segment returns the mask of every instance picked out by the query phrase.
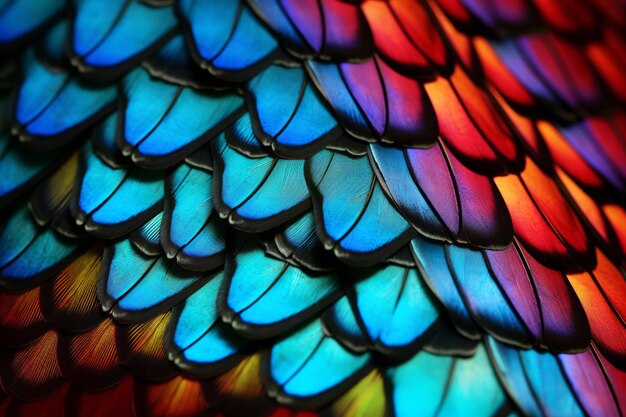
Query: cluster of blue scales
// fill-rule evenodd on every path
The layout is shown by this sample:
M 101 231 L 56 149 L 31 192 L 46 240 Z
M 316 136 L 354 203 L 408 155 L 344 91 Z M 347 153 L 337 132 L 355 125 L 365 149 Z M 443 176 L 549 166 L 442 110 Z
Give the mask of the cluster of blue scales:
M 456 194 L 457 205 L 470 208 L 460 217 L 439 214 L 418 184 L 429 176 L 428 166 L 415 166 L 421 149 L 398 146 L 414 136 L 422 148 L 437 129 L 431 104 L 424 104 L 425 120 L 414 126 L 390 116 L 373 124 L 356 99 L 348 94 L 338 63 L 299 54 L 305 43 L 275 0 L 181 0 L 174 8 L 169 1 L 77 0 L 70 7 L 62 0 L 0 0 L 0 46 L 5 57 L 0 65 L 0 109 L 4 117 L 0 126 L 0 202 L 6 215 L 0 237 L 0 284 L 10 291 L 26 290 L 47 281 L 93 246 L 104 246 L 96 296 L 104 310 L 123 323 L 139 323 L 171 310 L 172 314 L 164 343 L 171 361 L 189 376 L 204 378 L 221 374 L 252 353 L 262 350 L 262 373 L 266 391 L 281 402 L 312 409 L 332 401 L 373 370 L 383 376 L 388 408 L 397 416 L 422 415 L 504 415 L 510 413 L 581 415 L 585 413 L 567 380 L 559 355 L 519 349 L 533 347 L 533 338 L 495 280 L 487 250 L 505 247 L 514 237 L 508 212 L 498 193 L 491 221 L 471 213 L 472 195 Z M 580 338 L 569 341 L 584 347 L 590 331 L 581 327 Z

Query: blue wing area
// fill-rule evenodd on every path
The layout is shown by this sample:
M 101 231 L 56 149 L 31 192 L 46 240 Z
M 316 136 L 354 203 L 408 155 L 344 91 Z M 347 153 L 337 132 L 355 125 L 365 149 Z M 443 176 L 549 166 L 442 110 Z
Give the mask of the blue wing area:
M 129 169 L 114 169 L 105 164 L 88 146 L 83 152 L 84 166 L 84 172 L 75 191 L 74 200 L 74 210 L 79 224 L 83 224 L 90 233 L 107 237 L 122 236 L 128 233 L 158 213 L 162 207 L 164 187 L 163 183 L 164 172 L 144 170 L 136 167 Z
M 67 68 L 69 64 L 69 60 L 65 52 L 65 42 L 68 36 L 69 26 L 70 25 L 67 19 L 64 19 L 55 24 L 52 28 L 51 27 L 35 47 L 38 58 L 51 68 L 60 69 Z
M 434 335 L 425 343 L 423 350 L 437 355 L 469 357 L 474 355 L 478 346 L 483 341 L 469 339 L 463 336 L 446 320 L 441 320 L 435 330 Z
M 432 204 L 425 198 L 419 186 L 415 181 L 414 173 L 410 171 L 404 150 L 377 144 L 370 144 L 369 149 L 370 158 L 383 188 L 410 223 L 423 235 L 440 240 L 449 240 L 454 237 L 446 225 L 434 210 Z
M 333 249 L 337 257 L 347 262 L 362 265 L 372 265 L 394 253 L 416 233 L 401 215 L 396 211 L 383 193 L 380 186 L 376 180 L 366 157 L 354 158 L 336 152 L 322 151 L 307 161 L 306 167 L 308 184 L 312 191 L 312 198 L 315 217 L 323 226 L 319 234 L 326 248 Z
M 490 338 L 487 344 L 502 377 L 503 383 L 525 413 L 532 415 L 557 415 L 577 417 L 585 415 L 561 370 L 555 356 L 547 352 L 540 353 L 533 350 L 524 351 L 509 347 Z
M 222 78 L 234 81 L 240 81 L 248 79 L 280 55 L 278 44 L 271 34 L 266 30 L 258 19 L 241 0 L 236 0 L 228 2 L 216 2 L 209 0 L 185 0 L 180 3 L 179 7 L 188 26 L 188 33 L 194 47 L 195 58 L 212 72 Z
M 347 350 L 331 337 L 325 335 L 320 320 L 316 320 L 308 325 L 275 344 L 269 353 L 264 359 L 264 365 L 267 370 L 265 382 L 269 393 L 280 401 L 285 402 L 296 402 L 301 405 L 312 408 L 318 407 L 343 392 L 371 369 L 369 353 L 356 354 Z
M 356 352 L 364 352 L 371 347 L 371 340 L 360 324 L 348 299 L 348 296 L 343 296 L 336 302 L 326 310 L 322 316 L 322 324 L 335 339 L 351 351 Z
M 464 359 L 433 355 L 426 352 L 420 352 L 404 364 L 389 368 L 385 375 L 387 382 L 387 397 L 390 401 L 395 417 L 440 416 L 460 417 L 465 416 L 496 416 L 505 404 L 506 396 L 491 365 L 486 351 L 481 346 L 472 358 Z
M 447 246 L 446 255 L 457 286 L 474 318 L 481 326 L 500 340 L 528 347 L 533 345 L 534 341 L 515 310 L 500 289 L 489 271 L 481 252 L 455 246 Z
M 27 208 L 23 207 L 12 214 L 6 221 L 0 233 L 0 285 L 15 289 L 36 285 L 59 270 L 78 253 L 82 242 L 78 240 L 65 238 L 50 228 L 38 226 Z
M 128 0 L 111 0 L 108 4 L 106 8 L 102 3 L 95 0 L 82 0 L 76 2 L 79 12 L 74 20 L 73 29 L 74 35 L 72 41 L 73 51 L 80 56 L 86 55 L 103 41 L 107 33 L 113 26 L 127 5 Z M 98 16 L 98 19 L 94 19 L 93 16 Z
M 85 223 L 85 229 L 94 234 L 112 234 L 116 235 L 129 233 L 134 227 L 142 223 L 160 210 L 162 206 L 163 190 L 163 172 L 153 171 L 133 170 L 124 180 L 120 186 L 108 197 L 104 203 L 93 212 Z
M 198 66 L 192 58 L 182 35 L 176 35 L 154 54 L 145 59 L 142 64 L 152 76 L 174 84 L 197 89 L 223 89 L 228 87 L 228 83 L 220 80 Z
M 258 75 L 248 83 L 247 94 L 250 105 L 252 119 L 256 135 L 264 145 L 269 146 L 280 156 L 291 158 L 305 158 L 311 156 L 340 135 L 341 131 L 334 118 L 317 95 L 302 67 L 289 68 L 276 65 L 268 68 Z
M 200 289 L 186 299 L 183 305 L 175 308 L 174 313 L 175 318 L 170 322 L 173 326 L 167 348 L 171 358 L 179 367 L 193 371 L 197 375 L 210 376 L 221 372 L 241 359 L 241 354 L 248 343 L 247 339 L 236 334 L 231 327 L 222 322 L 217 307 L 217 300 L 219 289 L 223 279 L 223 272 L 214 277 Z
M 98 297 L 104 309 L 111 312 L 117 319 L 128 322 L 143 321 L 167 310 L 180 301 L 184 299 L 200 287 L 206 281 L 207 277 L 184 270 L 169 262 L 163 257 L 149 257 L 141 253 L 133 246 L 129 240 L 123 240 L 105 249 L 103 263 L 98 280 Z
M 371 341 L 360 325 L 347 296 L 343 296 L 323 313 L 322 319 L 323 325 L 330 333 L 336 339 L 350 350 L 356 352 L 365 352 L 371 345 Z
M 211 151 L 210 145 L 208 144 L 201 147 L 185 158 L 185 162 L 191 166 L 200 169 L 210 172 L 213 172 L 213 157 Z
M 274 0 L 250 0 L 250 4 L 259 15 L 280 35 L 282 43 L 290 52 L 299 57 L 303 57 L 311 54 L 312 52 L 304 39 L 285 14 L 283 9 L 278 1 Z
M 225 319 L 231 322 L 236 329 L 247 334 L 267 337 L 277 334 L 301 322 L 335 301 L 340 295 L 340 283 L 334 275 L 313 276 L 304 271 L 285 262 L 268 256 L 251 239 L 226 267 L 227 277 L 222 292 L 222 307 Z
M 137 63 L 148 54 L 156 49 L 172 35 L 177 23 L 173 8 L 169 7 L 155 8 L 146 5 L 137 0 L 115 0 L 111 2 L 102 2 L 98 0 L 81 0 L 76 3 L 76 13 L 72 33 L 72 51 L 76 62 L 84 72 L 93 72 L 97 76 L 111 78 L 121 74 Z
M 131 164 L 130 160 L 122 154 L 116 142 L 116 136 L 118 120 L 118 113 L 112 113 L 101 123 L 94 128 L 94 132 L 92 136 L 92 144 L 94 152 L 107 164 L 113 168 L 127 167 Z
M 216 58 L 221 50 L 226 46 L 234 30 L 233 26 L 241 12 L 242 5 L 240 1 L 222 2 L 215 2 L 204 0 L 199 1 L 193 0 L 182 0 L 179 5 L 180 9 L 188 21 L 190 26 L 191 32 L 196 43 L 196 47 L 199 54 L 206 60 L 210 61 Z M 219 23 L 215 25 L 211 25 L 205 24 L 206 20 L 219 16 Z
M 105 86 L 93 84 L 75 78 L 64 72 L 53 72 L 37 60 L 32 52 L 27 52 L 24 59 L 25 75 L 25 81 L 20 85 L 13 111 L 13 116 L 20 128 L 20 134 L 24 140 L 35 143 L 41 148 L 53 148 L 64 144 L 108 112 L 112 110 L 117 93 L 115 86 Z
M 157 256 L 161 254 L 162 250 L 160 238 L 160 233 L 163 216 L 163 212 L 160 212 L 137 229 L 131 234 L 129 238 L 135 247 L 143 253 L 149 256 Z
M 362 138 L 370 141 L 374 140 L 373 133 L 369 126 L 369 122 L 365 119 L 356 103 L 346 87 L 339 69 L 335 64 L 329 63 L 323 63 L 316 61 L 308 61 L 308 68 L 318 88 L 324 95 L 327 101 L 331 103 L 343 127 L 352 135 L 358 138 Z
M 421 238 L 416 238 L 411 241 L 411 249 L 416 261 L 419 270 L 433 292 L 446 308 L 449 315 L 455 326 L 461 334 L 472 339 L 477 339 L 480 337 L 476 325 L 470 316 L 451 275 L 443 245 L 439 243 L 433 243 Z
M 270 152 L 262 146 L 253 130 L 251 117 L 249 112 L 247 112 L 230 126 L 225 130 L 225 137 L 227 142 L 230 147 L 245 155 L 254 158 L 258 158 L 270 156 Z
M 224 257 L 224 231 L 213 208 L 212 199 L 212 175 L 184 164 L 178 167 L 168 178 L 166 182 L 164 217 L 161 235 L 162 244 L 168 258 L 175 258 L 178 263 L 185 268 L 199 271 L 212 269 L 222 264 Z
M 304 160 L 286 160 L 272 157 L 254 158 L 241 154 L 227 145 L 224 135 L 220 135 L 212 144 L 215 158 L 215 168 L 213 180 L 214 205 L 222 217 L 227 217 L 230 223 L 240 229 L 250 231 L 267 230 L 293 218 L 309 207 L 309 195 L 304 176 Z
M 34 51 L 29 50 L 24 54 L 22 62 L 24 77 L 17 94 L 17 99 L 13 111 L 13 116 L 16 122 L 23 126 L 26 126 L 44 112 L 51 104 L 64 87 L 70 80 L 70 75 L 65 72 L 52 71 L 44 66 L 36 57 Z
M 372 188 L 373 175 L 366 158 L 350 158 L 340 154 L 324 151 L 316 155 L 308 161 L 307 166 L 308 172 L 313 183 L 319 191 L 321 201 L 314 205 L 317 218 L 322 218 L 328 246 L 334 246 L 333 243 L 339 241 L 348 234 L 350 230 L 358 220 Z M 314 193 L 314 201 L 318 199 Z
M 439 316 L 439 312 L 424 283 L 415 269 L 400 267 L 393 265 L 378 267 L 356 271 L 352 302 L 354 309 L 358 314 L 365 330 L 375 348 L 391 356 L 410 357 L 432 333 Z
M 2 232 L 2 238 L 0 238 L 0 267 L 4 267 L 25 250 L 30 243 L 36 236 L 39 229 L 30 214 L 27 208 L 24 207 L 14 213 L 4 222 Z
M 325 249 L 316 232 L 316 227 L 313 213 L 309 211 L 285 227 L 276 234 L 274 240 L 278 250 L 284 258 L 293 261 L 297 264 L 314 271 L 325 271 L 332 270 L 336 263 L 334 257 L 331 252 Z
M 243 99 L 235 94 L 214 94 L 197 92 L 191 89 L 165 83 L 151 78 L 145 70 L 137 69 L 124 79 L 124 93 L 126 100 L 123 112 L 124 132 L 120 146 L 124 155 L 130 155 L 137 164 L 153 168 L 166 167 L 180 161 L 211 139 L 241 114 Z
M 422 85 L 414 79 L 402 76 L 375 56 L 359 63 L 343 62 L 338 64 L 311 60 L 307 61 L 307 67 L 318 88 L 328 101 L 346 130 L 354 136 L 372 142 L 382 141 L 411 147 L 420 146 L 431 146 L 436 142 L 438 131 L 436 116 L 431 103 Z
M 18 142 L 7 133 L 0 132 L 0 206 L 4 206 L 12 201 L 26 188 L 48 173 L 50 170 L 60 158 L 61 154 L 59 152 L 45 153 L 34 153 L 20 145 Z
M 15 42 L 31 33 L 43 25 L 64 9 L 66 3 L 62 0 L 16 0 L 0 5 L 0 47 Z

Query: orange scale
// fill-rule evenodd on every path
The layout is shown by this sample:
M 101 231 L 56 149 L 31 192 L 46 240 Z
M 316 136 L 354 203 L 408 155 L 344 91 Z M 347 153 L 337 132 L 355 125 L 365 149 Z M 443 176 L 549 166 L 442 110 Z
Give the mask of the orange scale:
M 163 342 L 170 318 L 172 312 L 167 312 L 148 321 L 127 326 L 116 326 L 116 343 L 121 363 L 129 367 L 134 373 L 151 380 L 161 380 L 169 378 L 176 374 L 176 369 L 169 361 Z
M 537 105 L 536 101 L 530 93 L 518 79 L 511 72 L 503 61 L 486 39 L 479 37 L 474 37 L 474 45 L 485 72 L 487 78 L 504 97 L 515 107 L 519 109 L 527 109 L 527 111 L 531 111 L 535 109 Z
M 139 415 L 148 415 L 156 417 L 176 416 L 179 417 L 192 417 L 202 415 L 208 411 L 209 405 L 204 396 L 201 382 L 178 376 L 165 382 L 156 384 L 137 384 L 137 388 L 135 391 L 135 402 Z
M 564 173 L 561 169 L 557 168 L 556 170 L 559 178 L 574 201 L 578 206 L 580 210 L 580 214 L 584 216 L 607 244 L 610 245 L 612 240 L 611 237 L 611 232 L 600 208 L 593 199 L 586 194 L 568 175 Z
M 265 415 L 276 408 L 276 403 L 267 396 L 261 377 L 261 353 L 256 353 L 244 359 L 234 367 L 209 382 L 205 394 L 209 403 L 226 415 L 233 415 L 241 412 L 241 404 L 246 404 L 249 409 L 254 409 L 258 415 Z
M 512 222 L 514 230 L 519 239 L 530 249 L 536 254 L 548 259 L 552 265 L 568 256 L 568 250 L 547 223 L 540 212 L 534 204 L 532 199 L 527 192 L 521 180 L 517 175 L 510 174 L 506 176 L 493 178 L 503 198 L 511 215 Z
M 482 74 L 482 69 L 470 37 L 469 37 L 457 30 L 453 24 L 443 12 L 434 0 L 428 2 L 447 39 L 452 46 L 463 66 L 472 74 L 477 76 Z
M 57 355 L 58 333 L 53 330 L 49 330 L 33 343 L 10 355 L 4 356 L 2 360 L 4 363 L 1 370 L 1 377 L 4 387 L 7 391 L 12 392 L 19 398 L 25 400 L 37 400 L 45 397 L 60 387 L 64 381 Z
M 384 384 L 382 376 L 377 370 L 371 372 L 344 394 L 332 403 L 331 408 L 335 416 L 354 417 L 364 416 L 377 417 L 383 417 L 387 415 L 386 410 L 386 398 L 384 390 Z M 294 417 L 313 417 L 317 414 L 311 415 L 294 415 Z
M 521 173 L 521 178 L 533 201 L 554 230 L 572 250 L 576 257 L 580 256 L 584 265 L 594 259 L 592 245 L 583 227 L 579 221 L 574 211 L 561 192 L 555 180 L 543 173 L 535 163 L 528 158 L 525 170 Z
M 264 395 L 264 390 L 261 378 L 261 355 L 257 353 L 250 356 L 244 359 L 232 369 L 221 375 L 215 381 L 216 391 L 222 395 L 235 397 L 243 399 L 252 400 Z
M 0 345 L 9 346 L 19 346 L 30 342 L 45 332 L 49 327 L 45 320 L 39 304 L 40 294 L 40 288 L 37 287 L 29 291 L 21 294 L 0 293 Z
M 121 366 L 115 339 L 115 325 L 111 318 L 102 321 L 100 325 L 89 331 L 70 338 L 65 354 L 60 357 L 61 366 L 66 374 L 71 371 L 71 378 L 76 384 L 89 389 L 102 389 L 110 387 L 120 381 L 126 372 Z
M 451 58 L 448 46 L 442 38 L 442 34 L 433 21 L 433 17 L 422 3 L 415 0 L 391 0 L 389 4 L 394 13 L 407 35 L 416 47 L 436 66 L 441 69 L 450 67 L 450 62 Z
M 374 43 L 378 52 L 385 58 L 396 64 L 398 66 L 429 73 L 432 69 L 427 59 L 416 47 L 406 35 L 398 20 L 392 11 L 390 5 L 386 2 L 371 0 L 363 3 L 361 7 L 368 22 L 374 39 Z
M 591 245 L 581 225 L 575 215 L 572 208 L 568 205 L 554 181 L 541 172 L 532 160 L 526 159 L 526 168 L 520 177 L 513 175 L 493 178 L 508 208 L 512 221 L 515 233 L 523 244 L 527 248 L 547 265 L 568 270 L 581 270 L 593 263 Z
M 598 262 L 596 267 L 592 272 L 593 276 L 604 295 L 609 301 L 620 317 L 623 323 L 626 319 L 626 299 L 623 294 L 626 294 L 626 281 L 624 275 L 612 261 L 601 251 L 597 250 L 597 256 Z
M 42 308 L 47 320 L 58 325 L 66 330 L 75 331 L 84 331 L 98 324 L 104 315 L 96 296 L 97 283 L 102 257 L 102 244 L 97 244 L 87 251 L 65 268 L 53 279 L 46 281 L 42 286 Z
M 595 343 L 602 353 L 613 363 L 622 369 L 626 368 L 626 328 L 624 322 L 616 316 L 615 312 L 609 302 L 598 287 L 593 278 L 589 273 L 582 273 L 567 276 L 583 307 L 589 322 L 592 337 Z
M 435 110 L 441 135 L 445 142 L 466 165 L 475 171 L 490 174 L 507 172 L 507 168 L 502 163 L 496 154 L 487 143 L 478 129 L 466 111 L 449 81 L 439 77 L 436 81 L 425 85 L 426 90 Z M 461 71 L 458 67 L 456 72 Z
M 492 95 L 496 100 L 498 104 L 513 125 L 519 135 L 530 149 L 535 157 L 541 159 L 546 163 L 550 163 L 549 155 L 547 157 L 546 146 L 535 124 L 531 119 L 521 115 L 512 108 L 501 95 L 494 88 L 490 88 Z
M 606 185 L 603 179 L 569 143 L 555 126 L 547 122 L 539 121 L 537 126 L 543 137 L 552 157 L 560 167 L 581 184 L 592 189 L 602 189 Z
M 477 87 L 461 69 L 455 72 L 451 78 L 452 84 L 457 94 L 470 117 L 482 133 L 484 138 L 488 141 L 493 149 L 497 150 L 500 156 L 504 158 L 509 166 L 517 166 L 521 168 L 520 164 L 522 156 L 519 148 L 516 144 L 515 134 L 509 127 L 502 111 L 496 107 L 495 101 L 490 98 L 486 92 Z

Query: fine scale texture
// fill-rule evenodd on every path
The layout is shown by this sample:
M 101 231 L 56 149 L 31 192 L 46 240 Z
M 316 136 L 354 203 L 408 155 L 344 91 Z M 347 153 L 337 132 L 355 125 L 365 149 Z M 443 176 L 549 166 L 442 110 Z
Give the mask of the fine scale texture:
M 0 416 L 164 416 L 371 417 L 581 416 L 626 417 L 626 0 L 0 0 Z

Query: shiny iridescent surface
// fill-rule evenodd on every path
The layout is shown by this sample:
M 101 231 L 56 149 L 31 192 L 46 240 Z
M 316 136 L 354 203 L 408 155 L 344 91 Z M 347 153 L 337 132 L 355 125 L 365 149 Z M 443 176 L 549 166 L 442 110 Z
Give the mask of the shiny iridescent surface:
M 626 416 L 626 1 L 611 0 L 0 0 L 0 416 L 266 416 L 271 417 Z

